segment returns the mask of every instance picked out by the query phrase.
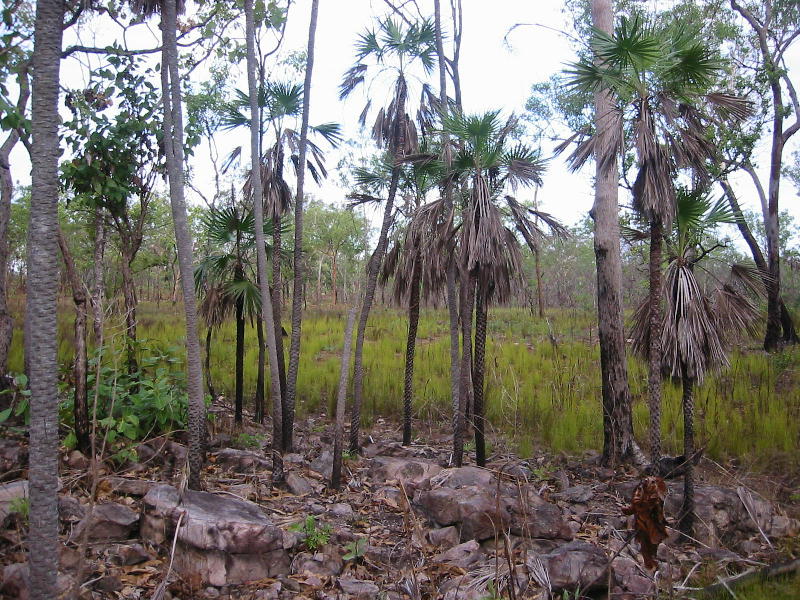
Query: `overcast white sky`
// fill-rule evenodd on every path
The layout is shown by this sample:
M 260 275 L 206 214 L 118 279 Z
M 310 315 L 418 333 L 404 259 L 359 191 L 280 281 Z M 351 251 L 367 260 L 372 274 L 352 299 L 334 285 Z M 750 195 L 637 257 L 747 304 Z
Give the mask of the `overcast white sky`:
M 532 84 L 545 80 L 574 58 L 569 41 L 556 31 L 565 29 L 568 19 L 561 0 L 463 0 L 464 20 L 461 71 L 464 106 L 468 113 L 500 108 L 504 115 L 522 111 Z M 373 15 L 386 13 L 386 4 L 381 0 L 320 0 L 310 119 L 312 124 L 332 121 L 342 123 L 346 137 L 358 136 L 356 120 L 365 101 L 358 93 L 344 103 L 338 101 L 338 86 L 344 72 L 353 64 L 353 44 L 357 35 L 373 22 Z M 577 174 L 569 173 L 559 158 L 551 161 L 538 197 L 541 209 L 552 213 L 567 223 L 573 224 L 584 218 L 592 204 L 592 164 Z M 291 7 L 284 46 L 287 51 L 305 49 L 311 0 L 297 0 Z M 336 186 L 337 175 L 332 174 L 330 182 L 321 189 L 310 182 L 307 191 L 329 202 L 342 202 L 347 191 Z M 158 45 L 158 26 L 153 22 L 148 28 L 138 27 L 137 39 L 127 38 L 130 47 Z M 20 144 L 12 157 L 15 178 L 25 184 L 29 179 L 27 158 Z M 73 61 L 62 68 L 62 84 L 66 87 L 79 87 L 85 82 L 81 71 Z M 96 20 L 80 33 L 84 43 L 107 43 L 111 30 L 98 29 Z M 782 205 L 800 219 L 796 190 L 788 180 L 782 186 Z M 210 187 L 210 179 L 203 181 L 209 170 L 204 149 L 196 150 L 197 162 L 194 166 L 196 185 Z M 758 209 L 753 188 L 747 178 L 738 178 L 734 181 L 745 206 Z M 221 151 L 248 141 L 244 134 L 219 136 Z M 506 33 L 515 23 L 535 23 L 541 26 L 518 28 L 509 38 L 510 46 L 502 42 Z M 800 44 L 796 44 L 789 63 L 800 71 Z M 371 88 L 370 94 L 378 106 L 387 90 Z M 419 0 L 421 7 L 432 15 L 433 0 Z M 246 90 L 246 79 L 243 69 L 235 86 Z M 789 161 L 796 142 L 786 152 L 785 159 Z M 334 156 L 327 162 L 332 171 L 337 162 Z M 192 77 L 203 77 L 199 69 Z M 443 10 L 450 3 L 443 0 Z M 434 72 L 432 82 L 439 81 Z M 767 165 L 765 155 L 761 167 Z M 545 155 L 551 149 L 545 145 Z

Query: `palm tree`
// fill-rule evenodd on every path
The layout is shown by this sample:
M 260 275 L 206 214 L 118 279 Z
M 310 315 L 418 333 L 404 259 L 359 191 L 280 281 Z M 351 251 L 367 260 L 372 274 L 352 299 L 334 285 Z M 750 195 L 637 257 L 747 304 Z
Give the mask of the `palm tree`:
M 56 597 L 56 579 L 59 555 L 57 498 L 58 480 L 58 378 L 56 316 L 57 312 L 58 272 L 57 216 L 59 139 L 58 134 L 58 107 L 60 62 L 65 2 L 40 2 L 36 4 L 34 39 L 32 97 L 32 185 L 27 257 L 28 273 L 26 301 L 26 357 L 29 366 L 30 386 L 29 530 L 28 541 L 30 596 L 33 600 L 48 600 Z
M 703 236 L 719 224 L 735 222 L 735 217 L 723 198 L 715 202 L 704 192 L 679 190 L 677 194 L 677 208 L 672 234 L 667 246 L 670 257 L 662 290 L 665 310 L 659 325 L 662 369 L 668 375 L 681 380 L 683 391 L 684 444 L 685 470 L 683 505 L 680 518 L 681 530 L 691 537 L 694 517 L 693 469 L 695 455 L 694 432 L 694 389 L 709 371 L 729 365 L 724 348 L 731 337 L 743 331 L 756 336 L 759 310 L 750 297 L 763 295 L 763 286 L 757 269 L 741 265 L 732 265 L 729 280 L 718 282 L 710 272 L 705 271 L 710 280 L 705 289 L 697 279 L 697 273 L 709 251 L 703 248 Z M 641 346 L 651 333 L 648 312 L 640 308 L 633 325 L 633 334 Z
M 231 206 L 222 208 L 213 208 L 204 216 L 203 221 L 209 240 L 219 245 L 219 251 L 202 258 L 194 271 L 195 288 L 205 296 L 201 306 L 201 313 L 207 315 L 206 324 L 210 330 L 232 311 L 235 313 L 236 328 L 235 371 L 235 423 L 241 426 L 243 407 L 243 381 L 246 320 L 256 318 L 261 306 L 252 266 L 254 243 L 254 216 L 252 211 Z
M 519 232 L 533 251 L 543 234 L 543 224 L 559 235 L 566 235 L 566 228 L 548 215 L 523 206 L 510 196 L 505 196 L 505 208 L 498 205 L 504 189 L 541 185 L 544 163 L 537 152 L 521 143 L 511 144 L 508 138 L 516 123 L 513 117 L 504 122 L 499 119 L 499 110 L 477 115 L 454 113 L 444 116 L 442 125 L 455 145 L 451 176 L 465 190 L 463 218 L 458 236 L 462 289 L 461 317 L 463 346 L 458 417 L 462 423 L 472 393 L 477 463 L 485 466 L 484 369 L 488 303 L 508 299 L 521 272 L 521 256 L 515 232 Z M 461 465 L 463 452 L 463 438 L 458 429 L 454 438 L 454 464 Z M 476 315 L 474 358 L 471 347 L 473 311 Z M 508 219 L 513 230 L 504 223 Z
M 389 17 L 379 22 L 377 31 L 369 30 L 361 34 L 356 44 L 357 64 L 346 73 L 340 88 L 340 99 L 345 99 L 364 81 L 369 67 L 366 59 L 374 59 L 376 69 L 393 71 L 396 75 L 391 99 L 388 106 L 379 110 L 372 131 L 373 138 L 379 146 L 385 148 L 393 163 L 391 179 L 384 207 L 382 223 L 376 248 L 368 264 L 365 289 L 358 323 L 354 364 L 354 385 L 350 437 L 350 450 L 357 453 L 360 448 L 360 419 L 363 391 L 363 351 L 365 331 L 375 292 L 379 272 L 387 246 L 388 233 L 393 220 L 394 203 L 400 176 L 400 163 L 404 157 L 415 151 L 417 144 L 416 127 L 406 111 L 408 92 L 407 71 L 418 62 L 427 74 L 432 70 L 435 47 L 435 37 L 432 23 L 428 20 L 404 25 Z M 371 105 L 370 100 L 361 115 L 363 123 Z
M 615 112 L 622 116 L 624 127 L 615 152 L 623 152 L 629 144 L 635 153 L 638 173 L 633 186 L 634 208 L 650 222 L 649 294 L 649 319 L 651 330 L 656 331 L 661 319 L 661 281 L 663 230 L 671 228 L 676 199 L 674 180 L 679 170 L 689 168 L 697 179 L 708 181 L 708 163 L 716 158 L 717 151 L 708 134 L 710 128 L 723 120 L 739 120 L 748 115 L 748 104 L 741 98 L 711 91 L 722 74 L 723 63 L 716 59 L 711 48 L 683 25 L 672 24 L 660 30 L 637 17 L 630 19 L 623 18 L 612 35 L 597 31 L 592 44 L 593 54 L 573 66 L 571 84 L 586 92 L 602 90 L 611 92 Z M 651 461 L 657 463 L 661 451 L 660 423 L 661 381 L 659 335 L 650 335 L 647 348 L 635 347 L 649 362 L 648 386 L 649 392 Z M 572 155 L 573 165 L 579 166 L 590 157 L 589 150 L 597 140 L 588 137 Z

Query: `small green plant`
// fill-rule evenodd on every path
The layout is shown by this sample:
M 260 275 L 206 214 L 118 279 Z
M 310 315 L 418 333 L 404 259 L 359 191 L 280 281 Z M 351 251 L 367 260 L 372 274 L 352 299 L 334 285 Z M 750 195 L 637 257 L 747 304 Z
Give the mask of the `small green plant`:
M 342 456 L 343 460 L 347 461 L 350 460 L 354 460 L 358 458 L 358 454 L 348 449 L 342 451 Z
M 264 442 L 264 436 L 260 434 L 239 433 L 234 439 L 234 445 L 243 449 L 256 449 L 261 447 Z
M 9 513 L 18 515 L 24 523 L 28 523 L 30 506 L 28 497 L 16 497 L 9 503 Z
M 311 551 L 315 551 L 329 542 L 330 538 L 331 529 L 330 525 L 318 525 L 314 516 L 309 515 L 302 521 L 290 526 L 290 531 L 301 533 L 304 537 L 305 546 Z
M 361 537 L 352 542 L 346 543 L 345 548 L 347 551 L 342 558 L 347 561 L 352 560 L 357 562 L 364 557 L 366 549 L 366 538 Z
M 0 412 L 0 425 L 8 420 L 12 414 L 15 416 L 24 416 L 25 423 L 29 424 L 29 399 L 31 392 L 27 389 L 28 379 L 25 374 L 17 374 L 12 381 L 13 385 L 7 389 L 0 392 L 0 395 L 11 395 L 12 397 L 9 407 Z
M 501 596 L 495 587 L 494 582 L 490 581 L 487 587 L 487 594 L 481 597 L 481 600 L 503 600 Z

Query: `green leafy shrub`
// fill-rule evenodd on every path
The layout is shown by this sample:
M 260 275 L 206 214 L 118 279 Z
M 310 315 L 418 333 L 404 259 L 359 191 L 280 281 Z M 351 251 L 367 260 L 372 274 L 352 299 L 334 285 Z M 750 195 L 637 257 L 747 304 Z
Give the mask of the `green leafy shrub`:
M 330 538 L 331 529 L 330 525 L 318 525 L 314 516 L 308 515 L 305 520 L 290 526 L 290 531 L 301 533 L 304 538 L 304 544 L 310 551 L 315 551 L 329 542 Z

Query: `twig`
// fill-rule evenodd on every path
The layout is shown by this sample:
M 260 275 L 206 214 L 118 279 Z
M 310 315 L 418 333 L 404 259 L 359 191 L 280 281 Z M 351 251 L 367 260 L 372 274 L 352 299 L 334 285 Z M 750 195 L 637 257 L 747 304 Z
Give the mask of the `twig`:
M 164 597 L 173 565 L 177 540 L 182 520 L 186 512 L 181 512 L 178 518 L 171 548 L 170 556 L 170 560 L 167 571 L 164 578 L 152 595 L 151 600 L 160 600 Z

